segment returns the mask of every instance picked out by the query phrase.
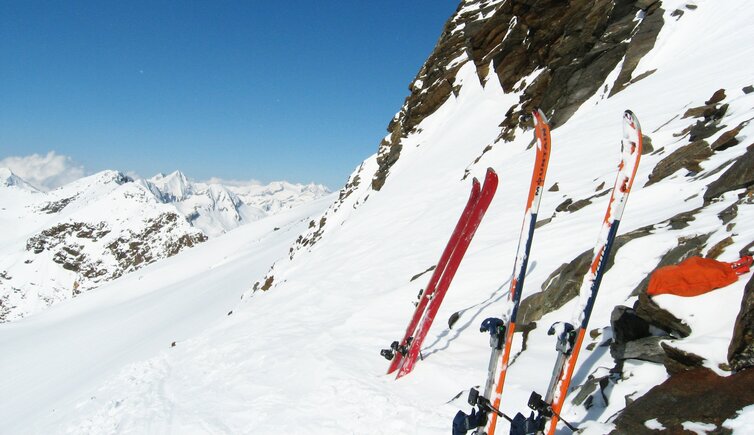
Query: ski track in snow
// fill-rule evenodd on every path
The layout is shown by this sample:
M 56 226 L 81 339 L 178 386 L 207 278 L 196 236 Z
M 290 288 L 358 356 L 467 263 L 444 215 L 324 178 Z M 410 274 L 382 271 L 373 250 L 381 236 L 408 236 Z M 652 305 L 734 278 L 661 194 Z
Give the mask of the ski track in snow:
M 299 215 L 287 214 L 291 227 L 268 235 L 277 217 L 251 224 L 23 321 L 0 326 L 0 370 L 17 375 L 0 379 L 0 427 L 9 433 L 400 433 L 447 434 L 457 409 L 468 411 L 465 392 L 484 383 L 489 352 L 487 335 L 478 333 L 479 321 L 506 312 L 505 301 L 533 159 L 532 132 L 519 132 L 514 143 L 497 143 L 475 166 L 471 163 L 499 135 L 499 122 L 518 95 L 503 95 L 493 74 L 483 89 L 470 62 L 457 73 L 461 89 L 403 141 L 403 150 L 381 192 L 368 192 L 365 180 L 329 221 L 324 238 L 292 261 L 280 260 L 275 270 L 276 287 L 238 302 L 238 296 L 280 256 L 308 223 L 297 221 L 324 209 L 321 202 Z M 656 162 L 688 141 L 672 136 L 695 121 L 672 117 L 704 102 L 716 89 L 725 88 L 731 105 L 725 123 L 731 127 L 750 117 L 754 96 L 741 91 L 753 78 L 754 45 L 740 43 L 754 38 L 754 9 L 742 1 L 700 1 L 679 20 L 668 16 L 678 2 L 664 2 L 667 23 L 654 50 L 640 63 L 634 75 L 657 67 L 658 71 L 607 100 L 593 99 L 583 105 L 568 123 L 554 130 L 546 188 L 558 181 L 560 192 L 544 192 L 539 219 L 555 215 L 552 221 L 536 231 L 523 298 L 536 292 L 554 269 L 594 246 L 606 204 L 602 196 L 576 213 L 554 213 L 566 196 L 577 200 L 592 196 L 600 183 L 613 184 L 619 150 L 621 115 L 626 108 L 636 113 L 658 152 L 643 156 L 618 235 L 702 206 L 703 188 L 712 180 L 687 177 L 684 170 L 650 187 L 643 187 Z M 411 302 L 430 276 L 409 280 L 437 261 L 467 196 L 470 179 L 461 181 L 466 166 L 479 178 L 490 165 L 500 174 L 500 187 L 450 288 L 422 350 L 425 357 L 410 375 L 398 381 L 384 374 L 388 364 L 378 351 L 400 336 L 414 308 Z M 616 252 L 615 265 L 605 274 L 589 326 L 597 334 L 583 345 L 597 344 L 593 351 L 583 349 L 571 384 L 578 387 L 593 372 L 604 373 L 615 364 L 604 344 L 611 336 L 609 317 L 614 305 L 633 305 L 632 291 L 680 237 L 712 233 L 708 247 L 729 235 L 716 214 L 737 200 L 737 192 L 730 192 L 682 229 L 656 226 L 652 235 L 631 241 Z M 660 300 L 695 328 L 692 336 L 675 344 L 704 356 L 715 371 L 722 361 L 747 274 L 737 283 L 700 299 Z M 555 358 L 554 340 L 545 334 L 550 324 L 571 318 L 577 299 L 538 321 L 528 340 L 528 347 L 509 368 L 502 408 L 505 413 L 525 412 L 530 391 L 545 392 Z M 662 365 L 627 361 L 622 379 L 604 392 L 614 400 L 587 410 L 566 401 L 562 416 L 591 434 L 607 433 L 626 396 L 635 399 L 668 377 Z M 754 204 L 739 205 L 733 241 L 719 259 L 729 262 L 753 236 Z M 744 153 L 753 127 L 743 129 L 744 143 L 715 154 L 702 165 L 708 171 Z M 752 414 L 749 408 L 727 423 L 740 434 Z M 465 309 L 452 332 L 445 320 L 458 309 Z M 522 347 L 522 337 L 518 333 L 511 349 L 514 356 Z M 500 422 L 498 434 L 508 431 L 507 422 Z M 374 170 L 374 155 L 364 167 Z

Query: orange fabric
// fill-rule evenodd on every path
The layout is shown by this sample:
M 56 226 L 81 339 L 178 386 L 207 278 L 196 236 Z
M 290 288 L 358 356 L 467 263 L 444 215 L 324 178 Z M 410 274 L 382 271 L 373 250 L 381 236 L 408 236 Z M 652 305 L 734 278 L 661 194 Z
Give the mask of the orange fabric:
M 657 269 L 651 276 L 647 292 L 649 295 L 670 294 L 689 297 L 703 294 L 718 288 L 724 287 L 736 281 L 738 277 L 731 264 L 711 259 L 698 257 L 692 257 L 676 265 L 667 266 Z

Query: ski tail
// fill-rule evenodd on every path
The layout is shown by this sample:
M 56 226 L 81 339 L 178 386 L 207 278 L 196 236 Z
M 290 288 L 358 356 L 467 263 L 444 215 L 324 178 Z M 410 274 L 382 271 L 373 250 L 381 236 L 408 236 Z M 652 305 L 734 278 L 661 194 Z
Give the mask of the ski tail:
M 432 325 L 434 318 L 466 251 L 494 196 L 498 183 L 498 176 L 492 168 L 487 168 L 484 184 L 477 202 L 474 207 L 467 224 L 464 228 L 457 244 L 451 255 L 428 305 L 426 312 L 418 326 L 409 347 L 408 353 L 402 360 L 396 378 L 398 379 L 412 371 L 418 358 L 422 343 Z
M 426 307 L 431 298 L 452 254 L 459 242 L 464 229 L 467 225 L 474 209 L 479 199 L 481 190 L 479 181 L 475 178 L 473 178 L 471 191 L 466 205 L 439 260 L 425 289 L 420 297 L 413 315 L 407 327 L 402 340 L 393 344 L 390 349 L 383 350 L 383 355 L 392 357 L 387 374 L 393 373 L 398 368 L 409 345 L 415 330 L 425 312 Z
M 511 346 L 516 327 L 516 320 L 523 287 L 540 204 L 542 198 L 551 149 L 550 127 L 544 113 L 538 109 L 532 113 L 537 144 L 535 159 L 519 241 L 509 292 L 509 310 L 506 319 L 508 323 L 505 332 L 505 339 L 501 349 L 493 347 L 491 354 L 488 372 L 488 378 L 485 386 L 484 397 L 491 401 L 494 408 L 499 409 L 509 362 Z M 498 413 L 492 412 L 486 426 L 486 431 L 489 435 L 494 433 L 496 426 Z M 494 386 L 494 396 L 491 394 Z
M 575 332 L 573 343 L 568 352 L 562 352 L 559 358 L 563 360 L 559 370 L 556 362 L 556 371 L 545 401 L 549 404 L 552 416 L 546 429 L 547 435 L 554 435 L 570 384 L 595 301 L 618 228 L 638 167 L 642 151 L 642 134 L 638 118 L 628 109 L 623 115 L 623 137 L 621 143 L 621 160 L 609 204 L 603 222 L 591 267 L 585 278 L 580 291 L 579 303 L 573 325 L 579 325 Z

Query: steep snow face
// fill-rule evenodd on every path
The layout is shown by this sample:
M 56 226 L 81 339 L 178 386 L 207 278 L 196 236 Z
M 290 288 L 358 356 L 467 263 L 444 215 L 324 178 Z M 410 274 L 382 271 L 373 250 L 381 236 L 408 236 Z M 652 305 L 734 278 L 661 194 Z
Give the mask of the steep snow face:
M 26 191 L 31 192 L 38 192 L 38 189 L 37 189 L 17 176 L 8 168 L 0 167 L 0 181 L 3 187 L 14 187 L 17 189 Z
M 513 141 L 498 140 L 507 111 L 521 100 L 520 92 L 505 93 L 493 70 L 484 75 L 472 62 L 460 62 L 453 81 L 454 93 L 403 138 L 400 156 L 377 193 L 369 184 L 379 165 L 377 155 L 369 157 L 352 176 L 337 200 L 322 216 L 302 217 L 296 231 L 308 226 L 287 256 L 226 316 L 197 302 L 192 313 L 214 316 L 219 321 L 194 337 L 195 329 L 142 342 L 130 339 L 121 320 L 133 312 L 136 299 L 108 299 L 99 306 L 94 295 L 115 293 L 119 286 L 137 286 L 160 300 L 181 301 L 170 296 L 223 292 L 231 284 L 235 292 L 248 288 L 237 284 L 251 282 L 263 273 L 257 262 L 250 273 L 244 260 L 250 251 L 221 248 L 215 264 L 203 268 L 204 246 L 143 271 L 141 286 L 134 274 L 111 285 L 111 293 L 96 293 L 16 324 L 0 325 L 0 342 L 11 352 L 0 354 L 0 369 L 23 378 L 0 378 L 0 389 L 18 400 L 0 409 L 0 419 L 9 432 L 447 433 L 458 408 L 468 411 L 465 401 L 469 387 L 482 385 L 489 357 L 488 336 L 477 332 L 482 319 L 503 313 L 533 161 L 532 131 L 518 128 Z M 620 67 L 577 109 L 569 121 L 553 130 L 551 165 L 539 213 L 542 224 L 535 233 L 524 298 L 540 291 L 552 272 L 593 247 L 607 206 L 606 186 L 612 186 L 620 153 L 621 115 L 629 107 L 638 117 L 655 150 L 644 156 L 618 233 L 649 229 L 616 250 L 614 265 L 606 272 L 562 416 L 592 435 L 613 430 L 613 416 L 668 376 L 663 365 L 628 359 L 619 377 L 608 374 L 615 365 L 606 345 L 612 337 L 610 315 L 616 304 L 631 306 L 636 299 L 631 293 L 656 266 L 658 259 L 681 241 L 701 235 L 708 237 L 701 254 L 717 251 L 718 259 L 730 261 L 753 239 L 754 202 L 746 185 L 704 199 L 710 185 L 750 152 L 754 45 L 741 43 L 754 38 L 754 8 L 742 1 L 663 2 L 665 24 L 653 49 L 637 66 L 631 78 L 638 79 L 607 99 Z M 463 207 L 473 176 L 481 177 L 491 165 L 500 175 L 498 192 L 465 257 L 421 350 L 424 358 L 407 378 L 383 376 L 388 365 L 378 350 L 401 336 L 429 274 L 424 274 L 437 260 Z M 671 296 L 657 300 L 689 324 L 694 332 L 686 340 L 675 340 L 672 346 L 699 353 L 707 366 L 724 375 L 725 344 L 730 341 L 732 320 L 748 277 L 705 298 L 680 300 Z M 575 298 L 543 317 L 526 337 L 516 334 L 501 410 L 509 414 L 527 411 L 528 394 L 546 390 L 555 357 L 553 338 L 546 334 L 551 323 L 571 319 L 579 301 Z M 83 333 L 92 348 L 109 350 L 92 358 L 50 357 L 58 352 L 57 342 L 45 334 L 65 330 L 71 337 Z M 733 146 L 729 140 L 694 165 L 695 157 L 677 167 L 665 159 L 695 143 L 701 133 L 709 145 L 739 126 Z M 572 404 L 574 396 L 590 376 L 607 377 L 606 403 L 598 391 L 588 406 Z M 721 115 L 717 124 L 697 109 L 725 88 L 725 97 L 708 109 Z M 183 318 L 186 311 L 169 303 L 145 311 L 160 311 L 157 317 Z M 745 434 L 750 407 L 724 425 Z M 234 233 L 207 243 L 235 242 L 240 246 L 254 239 Z M 161 334 L 167 322 L 135 322 Z M 460 11 L 477 15 L 473 4 L 466 1 Z M 445 321 L 454 313 L 461 315 L 451 330 Z M 178 335 L 176 348 L 167 348 L 170 337 Z M 507 423 L 500 422 L 498 433 L 507 433 Z M 664 425 L 662 415 L 648 426 Z M 479 19 L 494 19 L 489 9 Z
M 182 172 L 176 171 L 168 175 L 159 174 L 149 179 L 148 181 L 156 186 L 162 194 L 162 198 L 164 202 L 174 202 L 184 200 L 193 193 L 193 186 Z

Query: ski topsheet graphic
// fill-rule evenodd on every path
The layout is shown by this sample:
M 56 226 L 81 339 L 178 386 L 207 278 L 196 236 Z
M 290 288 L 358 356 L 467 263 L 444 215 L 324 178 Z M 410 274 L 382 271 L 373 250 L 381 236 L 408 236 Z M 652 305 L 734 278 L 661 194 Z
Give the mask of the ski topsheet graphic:
M 470 195 L 466 205 L 444 250 L 425 289 L 421 294 L 413 315 L 408 325 L 404 335 L 400 342 L 396 341 L 392 343 L 390 349 L 382 349 L 381 354 L 391 361 L 387 374 L 389 374 L 395 371 L 408 351 L 415 330 L 424 313 L 426 308 L 434 293 L 437 285 L 446 268 L 448 261 L 457 245 L 473 211 L 479 199 L 480 193 L 480 182 L 474 177 Z
M 446 293 L 469 245 L 496 192 L 498 181 L 498 177 L 494 170 L 488 167 L 483 186 L 464 224 L 460 234 L 450 253 L 445 266 L 443 270 L 439 270 L 439 264 L 433 275 L 438 274 L 437 283 L 431 294 L 421 296 L 426 302 L 422 314 L 418 313 L 421 305 L 421 300 L 414 315 L 420 319 L 414 328 L 409 325 L 403 343 L 398 346 L 397 353 L 401 353 L 402 357 L 398 365 L 398 372 L 396 378 L 404 376 L 412 371 L 419 356 L 423 341 L 429 330 Z
M 616 180 L 600 232 L 589 271 L 585 277 L 580 290 L 578 303 L 572 323 L 555 323 L 547 333 L 557 337 L 556 347 L 558 355 L 548 389 L 544 398 L 533 392 L 529 400 L 529 405 L 536 413 L 527 418 L 519 413 L 513 420 L 511 433 L 532 434 L 541 433 L 554 434 L 559 420 L 572 430 L 577 429 L 561 418 L 560 414 L 564 404 L 598 291 L 618 228 L 638 167 L 642 151 L 642 134 L 638 119 L 631 111 L 625 111 L 623 118 L 623 135 L 621 143 L 621 156 Z
M 492 410 L 499 408 L 509 360 L 511 345 L 516 326 L 516 318 L 523 288 L 540 203 L 542 197 L 549 160 L 551 143 L 550 130 L 546 117 L 541 110 L 533 111 L 534 129 L 537 142 L 535 159 L 518 246 L 509 293 L 509 302 L 506 312 L 501 319 L 493 318 L 485 319 L 480 329 L 483 332 L 489 332 L 491 352 L 484 392 L 482 396 L 474 389 L 470 392 L 469 403 L 477 407 L 472 414 L 475 418 L 480 418 L 488 423 L 478 428 L 475 433 L 494 433 L 498 414 Z M 459 412 L 458 418 L 466 418 L 465 414 Z
M 533 114 L 535 132 L 537 140 L 537 148 L 524 219 L 521 230 L 509 293 L 510 302 L 508 312 L 502 319 L 507 325 L 496 331 L 490 328 L 491 339 L 490 343 L 492 348 L 487 381 L 485 385 L 484 398 L 489 399 L 494 407 L 499 409 L 510 356 L 510 352 L 516 325 L 516 319 L 524 283 L 539 207 L 544 189 L 544 184 L 549 161 L 551 144 L 550 129 L 547 120 L 541 110 L 537 110 Z M 487 433 L 494 433 L 498 414 L 491 412 L 487 428 Z M 479 430 L 479 434 L 485 433 Z

